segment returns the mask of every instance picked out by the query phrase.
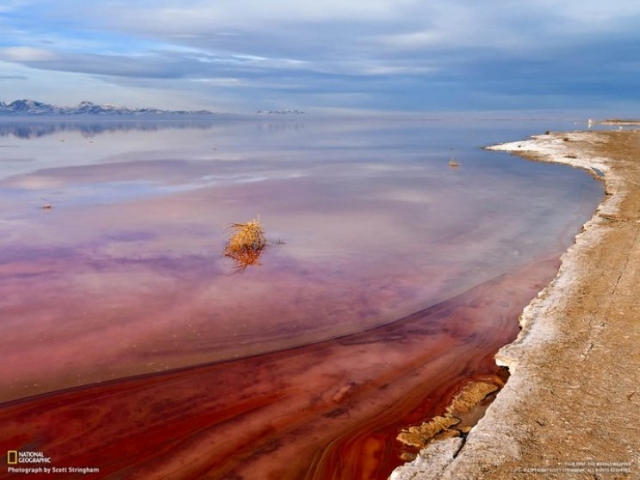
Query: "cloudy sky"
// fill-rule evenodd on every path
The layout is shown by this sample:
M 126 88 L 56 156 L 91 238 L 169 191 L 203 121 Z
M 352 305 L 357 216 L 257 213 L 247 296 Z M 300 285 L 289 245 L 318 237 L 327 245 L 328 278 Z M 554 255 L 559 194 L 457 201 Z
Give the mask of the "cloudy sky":
M 590 109 L 614 114 L 634 112 L 640 105 L 640 3 L 636 0 L 518 0 L 276 0 L 269 2 L 259 0 L 1 0 L 0 11 L 0 100 L 5 102 L 25 97 L 66 106 L 85 101 L 177 109 L 206 108 L 220 111 L 251 112 L 260 109 L 411 111 L 557 110 Z

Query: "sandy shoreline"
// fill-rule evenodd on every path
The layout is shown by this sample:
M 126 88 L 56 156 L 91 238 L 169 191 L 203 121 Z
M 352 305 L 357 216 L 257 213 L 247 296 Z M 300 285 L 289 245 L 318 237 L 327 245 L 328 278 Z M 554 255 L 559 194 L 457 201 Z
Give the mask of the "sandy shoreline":
M 426 447 L 415 461 L 396 470 L 391 476 L 392 480 L 463 479 L 619 479 L 640 478 L 640 428 L 637 421 L 640 416 L 640 288 L 640 131 L 594 131 L 540 135 L 530 140 L 494 146 L 490 149 L 510 152 L 532 160 L 561 163 L 585 169 L 605 182 L 606 196 L 594 215 L 584 226 L 575 243 L 562 257 L 562 265 L 556 278 L 524 310 L 520 319 L 522 330 L 516 341 L 502 348 L 496 357 L 498 363 L 509 368 L 511 377 L 487 412 L 466 439 L 452 438 Z

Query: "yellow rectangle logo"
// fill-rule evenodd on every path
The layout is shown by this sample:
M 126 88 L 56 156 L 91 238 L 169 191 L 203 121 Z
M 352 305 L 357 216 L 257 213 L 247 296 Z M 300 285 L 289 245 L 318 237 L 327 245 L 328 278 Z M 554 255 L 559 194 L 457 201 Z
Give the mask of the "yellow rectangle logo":
M 14 465 L 18 463 L 18 452 L 16 451 L 8 451 L 7 454 L 7 463 L 10 465 Z

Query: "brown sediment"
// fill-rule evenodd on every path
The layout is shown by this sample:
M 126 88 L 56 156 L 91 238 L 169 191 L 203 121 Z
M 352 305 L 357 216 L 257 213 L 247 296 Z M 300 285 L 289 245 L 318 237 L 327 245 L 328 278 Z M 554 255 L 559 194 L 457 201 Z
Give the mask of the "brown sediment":
M 481 408 L 489 396 L 500 388 L 496 383 L 503 385 L 501 379 L 497 377 L 495 383 L 481 382 L 471 382 L 464 386 L 460 392 L 456 395 L 448 406 L 444 416 L 437 416 L 417 426 L 413 426 L 402 430 L 397 438 L 401 443 L 414 447 L 423 448 L 433 441 L 438 441 L 468 433 L 485 411 Z M 402 458 L 409 458 L 407 454 Z
M 576 238 L 576 242 L 562 258 L 562 265 L 557 277 L 524 311 L 520 320 L 522 331 L 515 342 L 501 349 L 496 360 L 510 369 L 512 376 L 482 419 L 469 435 L 465 444 L 449 442 L 421 452 L 419 459 L 394 471 L 391 479 L 523 479 L 640 479 L 638 422 L 640 413 L 640 320 L 640 131 L 597 131 L 539 136 L 532 140 L 496 147 L 534 160 L 566 163 L 603 174 L 607 195 L 595 214 Z
M 422 448 L 437 435 L 445 431 L 452 431 L 452 426 L 453 427 L 460 423 L 460 419 L 449 416 L 437 416 L 429 421 L 417 426 L 410 427 L 402 431 L 397 438 L 404 444 Z
M 490 394 L 494 392 L 499 388 L 497 385 L 485 382 L 472 382 L 465 386 L 461 392 L 456 396 L 451 404 L 447 409 L 447 414 L 452 416 L 461 415 L 469 412 L 479 405 Z
M 165 373 L 125 379 L 13 401 L 0 406 L 0 453 L 9 450 L 38 450 L 51 457 L 56 466 L 86 466 L 100 469 L 100 478 L 202 478 L 355 479 L 384 478 L 401 462 L 395 437 L 400 429 L 445 410 L 451 399 L 470 381 L 491 383 L 504 374 L 492 359 L 497 348 L 517 336 L 516 315 L 540 288 L 540 282 L 552 278 L 559 265 L 554 257 L 537 261 L 474 288 L 461 295 L 386 326 L 324 342 L 270 354 Z

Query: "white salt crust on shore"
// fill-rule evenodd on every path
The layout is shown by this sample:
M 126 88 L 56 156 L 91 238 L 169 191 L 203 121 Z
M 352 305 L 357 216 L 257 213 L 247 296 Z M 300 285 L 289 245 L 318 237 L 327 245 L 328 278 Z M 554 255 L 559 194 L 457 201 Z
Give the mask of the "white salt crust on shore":
M 619 200 L 615 195 L 621 182 L 611 171 L 607 159 L 588 155 L 582 150 L 576 150 L 574 142 L 589 143 L 601 141 L 593 132 L 570 132 L 534 136 L 528 140 L 490 146 L 488 150 L 509 152 L 537 161 L 564 164 L 585 170 L 605 182 L 606 196 L 590 220 L 584 224 L 582 232 L 576 235 L 574 244 L 561 256 L 561 266 L 555 279 L 537 295 L 523 311 L 519 320 L 522 329 L 516 340 L 500 349 L 496 356 L 496 364 L 509 368 L 510 378 L 484 416 L 472 430 L 463 445 L 451 441 L 431 444 L 423 450 L 415 460 L 397 468 L 390 476 L 390 480 L 437 480 L 481 479 L 484 475 L 479 466 L 490 464 L 497 467 L 509 460 L 520 459 L 522 455 L 519 445 L 526 440 L 527 431 L 519 426 L 519 407 L 541 387 L 535 371 L 529 368 L 525 353 L 530 353 L 548 342 L 560 340 L 556 311 L 576 290 L 576 279 L 580 272 L 583 252 L 593 245 L 600 242 L 602 237 L 601 230 L 593 228 L 602 216 L 614 215 L 618 209 Z

